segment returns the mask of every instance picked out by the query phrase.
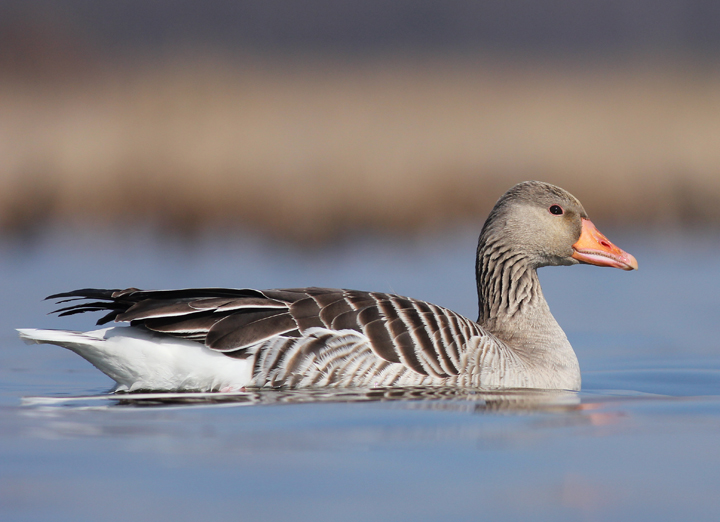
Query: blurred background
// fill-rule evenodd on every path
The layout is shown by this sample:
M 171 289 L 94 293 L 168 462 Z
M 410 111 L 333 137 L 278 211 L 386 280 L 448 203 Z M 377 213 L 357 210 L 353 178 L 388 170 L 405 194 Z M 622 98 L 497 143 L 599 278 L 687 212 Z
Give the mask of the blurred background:
M 144 224 L 185 235 L 211 229 L 241 228 L 302 244 L 320 244 L 352 232 L 415 233 L 482 221 L 498 196 L 518 180 L 539 179 L 559 184 L 579 197 L 595 221 L 626 227 L 678 227 L 720 224 L 720 4 L 709 0 L 612 0 L 604 2 L 534 1 L 349 0 L 177 1 L 0 1 L 0 229 L 6 236 L 27 237 L 51 224 L 132 227 Z

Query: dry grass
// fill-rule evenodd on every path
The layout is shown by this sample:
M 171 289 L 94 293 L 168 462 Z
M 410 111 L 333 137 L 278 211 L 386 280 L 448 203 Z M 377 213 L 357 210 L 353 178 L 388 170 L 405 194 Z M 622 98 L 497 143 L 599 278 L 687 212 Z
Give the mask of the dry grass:
M 376 62 L 353 65 L 319 61 L 296 64 L 256 60 L 199 60 L 121 67 L 77 79 L 43 83 L 5 78 L 0 81 L 0 224 L 8 231 L 53 219 L 102 221 L 150 219 L 171 227 L 190 229 L 207 224 L 241 224 L 296 238 L 325 239 L 350 228 L 417 229 L 459 219 L 482 218 L 502 191 L 521 179 L 543 179 L 565 187 L 581 199 L 594 219 L 627 223 L 720 222 L 720 70 L 673 65 L 576 67 L 476 61 Z

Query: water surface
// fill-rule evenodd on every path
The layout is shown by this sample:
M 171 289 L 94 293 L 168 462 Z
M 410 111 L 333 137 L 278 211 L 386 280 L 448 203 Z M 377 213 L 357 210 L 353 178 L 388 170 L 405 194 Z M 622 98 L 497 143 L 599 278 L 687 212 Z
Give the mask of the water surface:
M 472 317 L 476 316 L 473 271 L 476 230 L 460 228 L 449 233 L 412 238 L 353 237 L 339 244 L 307 251 L 245 234 L 204 236 L 188 243 L 148 232 L 53 230 L 27 245 L 6 240 L 0 254 L 0 285 L 3 297 L 0 361 L 0 519 L 12 521 L 183 520 L 280 520 L 716 520 L 720 519 L 720 236 L 715 232 L 606 234 L 638 258 L 641 270 L 631 273 L 594 267 L 546 268 L 539 272 L 550 306 L 577 351 L 584 377 L 581 393 L 529 392 L 491 393 L 457 390 L 254 392 L 232 395 L 108 395 L 112 382 L 76 355 L 57 347 L 21 344 L 12 330 L 17 327 L 89 329 L 96 318 L 89 316 L 58 317 L 46 315 L 53 307 L 41 299 L 51 293 L 83 287 L 171 288 L 196 286 L 271 287 L 318 285 L 395 292 L 432 301 Z

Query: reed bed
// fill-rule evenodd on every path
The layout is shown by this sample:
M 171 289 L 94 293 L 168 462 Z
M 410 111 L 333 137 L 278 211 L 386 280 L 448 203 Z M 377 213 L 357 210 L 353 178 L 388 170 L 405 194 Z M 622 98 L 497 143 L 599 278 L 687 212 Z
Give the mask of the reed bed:
M 298 240 L 325 240 L 352 230 L 421 230 L 463 220 L 482 220 L 497 197 L 514 182 L 539 178 L 565 187 L 582 200 L 594 220 L 614 224 L 720 224 L 720 68 L 680 63 L 564 64 L 499 61 L 476 59 L 377 60 L 351 63 L 328 60 L 287 60 L 200 58 L 125 64 L 63 78 L 30 79 L 0 76 L 0 228 L 9 233 L 55 221 L 136 224 L 147 222 L 178 230 L 194 230 L 213 225 L 252 228 Z

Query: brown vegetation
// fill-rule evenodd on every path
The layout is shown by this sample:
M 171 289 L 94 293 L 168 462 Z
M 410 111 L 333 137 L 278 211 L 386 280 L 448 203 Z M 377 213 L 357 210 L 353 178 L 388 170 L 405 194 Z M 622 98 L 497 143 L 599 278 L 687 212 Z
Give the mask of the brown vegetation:
M 720 223 L 720 71 L 707 66 L 595 64 L 591 66 L 497 62 L 472 59 L 347 63 L 320 61 L 199 59 L 128 66 L 62 80 L 0 79 L 0 226 L 9 231 L 55 219 L 101 222 L 148 220 L 184 230 L 212 224 L 258 227 L 275 234 L 298 238 L 325 239 L 348 229 L 420 229 L 462 219 L 482 219 L 499 195 L 518 180 L 541 179 L 558 184 L 579 196 L 595 221 L 626 223 Z

